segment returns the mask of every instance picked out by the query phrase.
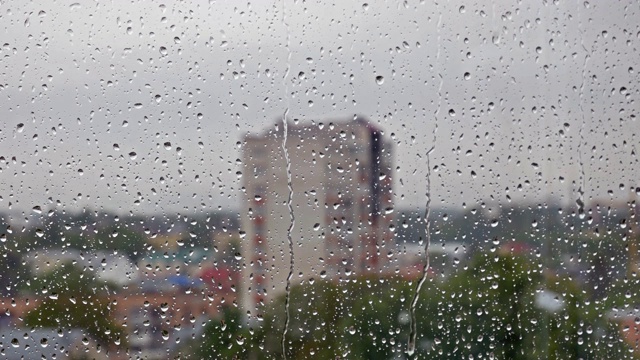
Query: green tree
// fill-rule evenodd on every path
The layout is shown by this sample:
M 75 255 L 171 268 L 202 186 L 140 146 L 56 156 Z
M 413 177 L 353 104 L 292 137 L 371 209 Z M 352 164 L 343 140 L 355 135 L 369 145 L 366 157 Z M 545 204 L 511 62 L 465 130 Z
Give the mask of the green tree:
M 184 352 L 185 358 L 192 359 L 248 359 L 250 352 L 250 334 L 246 327 L 242 327 L 242 314 L 237 308 L 223 307 L 220 319 L 215 319 L 207 324 L 202 335 L 202 341 L 198 341 L 190 342 Z
M 91 337 L 105 345 L 113 345 L 121 342 L 123 337 L 123 329 L 111 321 L 109 304 L 101 293 L 102 284 L 96 281 L 92 273 L 86 272 L 71 263 L 65 263 L 42 277 L 35 279 L 30 283 L 32 289 L 46 296 L 36 308 L 27 313 L 24 319 L 25 325 L 33 327 L 64 328 L 68 329 L 75 328 L 83 329 Z
M 590 305 L 586 292 L 573 280 L 568 277 L 545 279 L 541 274 L 538 266 L 526 257 L 480 253 L 472 259 L 465 268 L 440 281 L 429 279 L 423 288 L 416 312 L 419 336 L 415 358 L 442 359 L 468 359 L 473 358 L 522 359 L 634 358 L 622 341 L 619 331 L 608 324 L 601 308 L 597 309 Z M 292 287 L 290 299 L 290 319 L 286 340 L 287 358 L 292 359 L 321 358 L 375 359 L 410 358 L 405 352 L 408 338 L 409 306 L 416 283 L 396 278 L 360 277 L 339 282 L 321 281 Z M 251 340 L 258 345 L 256 359 L 282 358 L 281 336 L 286 317 L 283 295 L 274 300 L 267 308 L 262 326 Z M 564 306 L 554 314 L 536 305 L 536 294 L 543 289 L 557 293 L 562 297 Z

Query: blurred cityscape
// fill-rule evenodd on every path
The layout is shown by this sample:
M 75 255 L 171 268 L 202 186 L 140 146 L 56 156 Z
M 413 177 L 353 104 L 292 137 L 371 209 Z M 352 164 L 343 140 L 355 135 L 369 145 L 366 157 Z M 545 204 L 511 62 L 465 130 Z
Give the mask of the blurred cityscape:
M 362 117 L 289 125 L 286 143 L 290 163 L 285 162 L 282 146 L 284 130 L 280 123 L 260 134 L 248 134 L 243 141 L 242 202 L 240 211 L 217 211 L 205 214 L 118 215 L 90 207 L 76 213 L 36 207 L 29 213 L 2 215 L 2 229 L 0 342 L 4 358 L 106 359 L 229 358 L 257 359 L 282 357 L 281 336 L 285 321 L 285 286 L 291 265 L 290 322 L 287 337 L 288 358 L 405 359 L 409 328 L 409 304 L 426 260 L 425 209 L 399 209 L 394 207 L 392 146 L 384 132 Z M 585 359 L 638 358 L 640 354 L 640 286 L 638 275 L 637 189 L 630 189 L 628 202 L 589 199 L 584 206 L 564 206 L 552 199 L 541 203 L 500 203 L 492 201 L 465 205 L 456 210 L 433 207 L 431 213 L 428 280 L 418 305 L 418 356 L 425 358 Z M 289 256 L 289 236 L 294 257 Z

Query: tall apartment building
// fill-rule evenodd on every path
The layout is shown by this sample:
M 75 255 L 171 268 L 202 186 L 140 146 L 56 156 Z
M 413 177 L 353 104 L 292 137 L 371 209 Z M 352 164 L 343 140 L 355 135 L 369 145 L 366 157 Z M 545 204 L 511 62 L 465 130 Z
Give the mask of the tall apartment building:
M 292 204 L 295 222 L 292 233 L 294 260 L 293 285 L 312 278 L 338 279 L 368 273 L 378 273 L 386 270 L 389 262 L 387 254 L 393 249 L 393 233 L 391 229 L 393 200 L 391 175 L 392 171 L 391 143 L 385 140 L 381 130 L 360 116 L 351 120 L 315 121 L 302 125 L 288 123 L 288 135 L 286 145 L 290 158 L 293 193 Z M 282 148 L 283 128 L 281 121 L 258 135 L 247 135 L 244 140 L 243 175 L 242 229 L 246 234 L 242 241 L 243 266 L 240 297 L 245 311 L 254 316 L 263 312 L 262 306 L 284 292 L 291 259 L 289 255 L 287 232 L 290 222 L 287 203 L 288 195 L 286 164 Z

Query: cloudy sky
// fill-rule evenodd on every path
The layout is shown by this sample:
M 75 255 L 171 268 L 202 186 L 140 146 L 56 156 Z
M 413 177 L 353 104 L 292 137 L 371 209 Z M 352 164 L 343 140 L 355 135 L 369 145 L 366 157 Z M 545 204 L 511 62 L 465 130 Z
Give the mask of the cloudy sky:
M 253 1 L 211 1 L 172 2 L 70 1 L 40 2 L 0 1 L 0 211 L 29 210 L 35 206 L 72 210 L 86 206 L 122 212 L 187 212 L 239 208 L 239 170 L 243 134 L 274 126 L 288 106 L 290 117 L 303 122 L 363 115 L 381 126 L 395 143 L 395 202 L 402 207 L 424 207 L 427 170 L 425 154 L 431 146 L 433 205 L 457 208 L 480 201 L 541 201 L 552 198 L 573 203 L 583 182 L 586 199 L 628 199 L 638 186 L 638 61 L 640 4 L 634 1 L 598 2 L 570 1 L 510 1 L 478 2 L 386 1 L 357 2 Z

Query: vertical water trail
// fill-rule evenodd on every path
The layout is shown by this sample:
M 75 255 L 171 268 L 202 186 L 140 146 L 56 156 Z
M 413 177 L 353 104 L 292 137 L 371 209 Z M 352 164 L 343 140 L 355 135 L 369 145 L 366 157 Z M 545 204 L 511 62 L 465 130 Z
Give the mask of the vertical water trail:
M 286 164 L 286 171 L 288 192 L 287 205 L 290 219 L 290 223 L 287 232 L 287 239 L 288 243 L 290 260 L 288 276 L 286 280 L 285 317 L 285 322 L 282 334 L 282 338 L 281 342 L 283 354 L 283 359 L 287 360 L 286 349 L 286 337 L 290 320 L 290 296 L 291 280 L 294 269 L 294 258 L 292 232 L 295 223 L 295 219 L 292 204 L 293 191 L 291 169 L 291 163 L 288 151 L 286 146 L 288 135 L 288 125 L 287 118 L 289 111 L 290 104 L 289 93 L 289 89 L 287 81 L 290 71 L 290 63 L 292 55 L 290 44 L 290 31 L 289 26 L 286 20 L 286 15 L 285 0 L 282 0 L 282 23 L 286 30 L 287 67 L 283 79 L 283 84 L 285 88 L 285 95 L 286 107 L 284 112 L 282 121 L 283 125 L 283 138 L 281 146 L 284 156 Z
M 581 115 L 581 122 L 579 130 L 579 141 L 577 147 L 579 166 L 579 173 L 580 171 L 579 180 L 580 182 L 578 190 L 578 199 L 575 201 L 578 206 L 578 214 L 580 219 L 584 218 L 584 202 L 585 180 L 584 162 L 582 156 L 582 145 L 584 142 L 584 136 L 583 131 L 586 123 L 585 112 L 583 107 L 584 99 L 584 91 L 586 84 L 586 77 L 587 65 L 591 55 L 591 51 L 588 50 L 584 44 L 584 33 L 582 25 L 582 20 L 579 20 L 580 43 L 585 53 L 585 56 L 582 71 L 582 82 L 579 91 L 579 107 Z
M 432 133 L 432 143 L 426 155 L 427 174 L 426 175 L 426 207 L 424 216 L 425 226 L 425 246 L 424 250 L 425 262 L 421 277 L 415 288 L 414 294 L 410 306 L 410 331 L 407 352 L 409 356 L 413 355 L 415 351 L 417 336 L 417 328 L 416 309 L 419 299 L 420 292 L 427 278 L 430 265 L 429 251 L 431 240 L 430 222 L 431 202 L 432 197 L 431 192 L 431 174 L 430 157 L 435 148 L 436 139 L 438 127 L 438 116 L 441 111 L 443 79 L 442 75 L 439 71 L 438 105 L 434 113 L 434 129 Z M 442 14 L 440 14 L 437 26 L 437 47 L 436 64 L 440 66 L 440 50 L 441 45 L 440 36 L 440 29 L 442 18 Z

